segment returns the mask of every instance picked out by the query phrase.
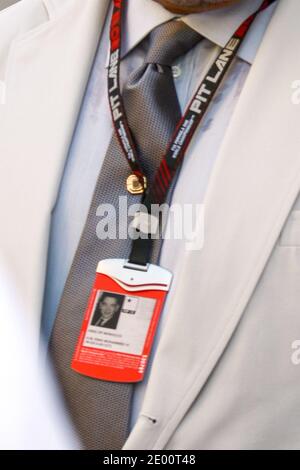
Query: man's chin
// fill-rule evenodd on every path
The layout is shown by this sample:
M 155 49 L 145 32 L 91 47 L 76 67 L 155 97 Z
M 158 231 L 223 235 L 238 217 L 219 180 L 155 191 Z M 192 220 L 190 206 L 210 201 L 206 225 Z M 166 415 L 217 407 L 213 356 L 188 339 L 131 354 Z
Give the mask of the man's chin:
M 153 0 L 162 5 L 167 9 L 172 12 L 178 14 L 184 14 L 202 12 L 212 10 L 218 8 L 222 8 L 227 7 L 236 3 L 240 2 L 242 0 L 218 0 L 210 2 L 207 2 L 204 0 L 198 4 L 193 5 L 189 4 L 185 5 L 177 3 L 176 0 Z

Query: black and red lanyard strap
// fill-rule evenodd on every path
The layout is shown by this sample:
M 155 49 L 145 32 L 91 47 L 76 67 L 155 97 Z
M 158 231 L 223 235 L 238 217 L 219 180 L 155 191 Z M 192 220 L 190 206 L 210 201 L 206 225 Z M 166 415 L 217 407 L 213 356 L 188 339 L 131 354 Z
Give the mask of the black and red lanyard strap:
M 149 212 L 152 204 L 160 204 L 164 203 L 178 168 L 184 159 L 185 153 L 214 96 L 218 90 L 245 37 L 257 15 L 277 0 L 264 0 L 258 10 L 244 21 L 221 51 L 198 88 L 181 119 L 178 123 L 177 127 L 158 168 L 150 188 L 145 188 L 143 202 Z M 137 150 L 128 122 L 120 89 L 121 38 L 122 30 L 122 20 L 126 0 L 114 0 L 114 5 L 111 24 L 110 39 L 111 44 L 108 77 L 108 83 L 109 103 L 116 135 L 133 174 L 137 176 L 143 186 L 146 179 L 140 164 Z M 150 259 L 152 242 L 149 236 L 146 240 L 141 238 L 134 241 L 131 255 L 128 261 L 134 264 L 146 265 Z

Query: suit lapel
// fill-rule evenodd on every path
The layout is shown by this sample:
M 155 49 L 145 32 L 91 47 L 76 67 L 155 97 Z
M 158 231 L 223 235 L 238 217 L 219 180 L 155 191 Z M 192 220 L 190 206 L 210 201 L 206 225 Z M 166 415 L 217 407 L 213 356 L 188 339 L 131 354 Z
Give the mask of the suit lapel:
M 300 188 L 300 156 L 299 109 L 291 102 L 291 84 L 300 74 L 300 62 L 297 58 L 300 39 L 298 20 L 300 13 L 300 4 L 294 0 L 280 0 L 252 67 L 221 149 L 219 157 L 211 179 L 205 203 L 205 235 L 204 246 L 201 251 L 187 252 L 182 267 L 181 277 L 169 309 L 165 314 L 167 318 L 154 360 L 140 416 L 123 449 L 159 449 L 163 448 L 202 389 L 223 353 L 235 330 L 252 295 Z M 151 417 L 156 419 L 155 424 L 151 421 Z
M 6 102 L 0 109 L 0 126 L 1 130 L 0 151 L 5 157 L 1 164 L 0 187 L 0 196 L 2 201 L 9 200 L 9 204 L 1 209 L 2 218 L 5 222 L 1 231 L 1 245 L 9 260 L 23 303 L 24 312 L 27 312 L 38 341 L 51 209 L 55 203 L 59 184 L 73 131 L 109 3 L 109 0 L 90 0 L 86 3 L 79 0 L 27 0 L 10 8 L 19 14 L 20 26 L 15 37 L 8 47 L 9 53 L 5 68 Z M 21 29 L 21 25 L 36 12 L 33 8 L 39 8 L 42 16 L 37 22 Z M 3 32 L 3 39 L 7 39 Z

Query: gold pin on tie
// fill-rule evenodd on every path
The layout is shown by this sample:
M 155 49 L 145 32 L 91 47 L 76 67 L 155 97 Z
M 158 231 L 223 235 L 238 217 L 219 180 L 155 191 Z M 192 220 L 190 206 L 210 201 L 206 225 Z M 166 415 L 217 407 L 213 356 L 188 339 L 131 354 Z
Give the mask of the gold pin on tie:
M 147 187 L 147 180 L 145 176 L 143 176 L 143 178 L 144 184 L 142 185 L 141 181 L 137 175 L 133 173 L 127 178 L 126 184 L 128 192 L 135 195 L 139 194 L 143 194 L 145 190 Z

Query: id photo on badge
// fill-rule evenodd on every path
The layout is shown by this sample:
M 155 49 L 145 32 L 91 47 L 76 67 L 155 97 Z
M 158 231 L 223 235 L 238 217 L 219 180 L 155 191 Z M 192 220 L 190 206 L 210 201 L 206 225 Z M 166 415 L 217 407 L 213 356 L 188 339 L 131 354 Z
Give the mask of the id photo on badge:
M 146 337 L 156 303 L 156 299 L 129 295 L 103 290 L 99 290 L 96 295 L 93 303 L 88 324 L 83 343 L 84 347 L 90 347 L 132 354 L 141 354 L 143 350 Z
M 95 302 L 93 316 L 92 314 L 91 326 L 94 326 L 104 328 L 117 329 L 118 324 L 122 307 L 126 296 L 110 292 L 99 292 Z

